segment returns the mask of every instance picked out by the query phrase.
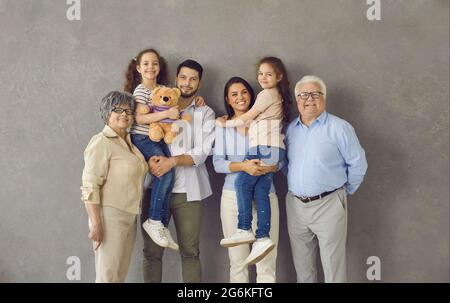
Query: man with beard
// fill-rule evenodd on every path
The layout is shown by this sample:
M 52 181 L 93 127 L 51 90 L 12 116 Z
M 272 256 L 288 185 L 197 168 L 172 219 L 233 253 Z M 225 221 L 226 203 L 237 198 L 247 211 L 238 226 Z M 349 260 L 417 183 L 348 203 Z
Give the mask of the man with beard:
M 151 158 L 150 165 L 151 173 L 158 178 L 175 167 L 175 181 L 171 195 L 169 216 L 173 216 L 181 258 L 183 282 L 188 283 L 201 282 L 201 265 L 199 257 L 199 244 L 202 216 L 202 206 L 201 201 L 212 194 L 209 178 L 206 168 L 205 161 L 212 148 L 214 136 L 215 113 L 211 108 L 205 105 L 200 107 L 195 105 L 194 97 L 199 88 L 204 68 L 197 62 L 192 60 L 186 60 L 177 67 L 176 85 L 181 91 L 181 96 L 178 103 L 180 111 L 183 111 L 191 116 L 191 121 L 180 125 L 180 130 L 174 142 L 169 145 L 171 157 L 155 156 Z M 162 261 L 164 248 L 154 243 L 145 231 L 143 232 L 144 246 L 143 274 L 145 282 L 157 283 L 162 281 Z M 149 206 L 143 205 L 142 209 L 146 210 Z M 144 212 L 141 218 L 145 218 Z

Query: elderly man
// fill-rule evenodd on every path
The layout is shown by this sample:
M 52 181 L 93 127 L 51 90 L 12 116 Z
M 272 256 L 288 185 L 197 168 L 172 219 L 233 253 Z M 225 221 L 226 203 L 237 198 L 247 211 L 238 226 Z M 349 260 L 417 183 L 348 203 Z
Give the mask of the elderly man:
M 288 229 L 298 282 L 317 282 L 317 273 L 316 260 L 319 247 L 325 282 L 347 282 L 346 265 L 347 204 L 347 194 L 353 194 L 358 188 L 362 182 L 367 169 L 367 164 L 364 151 L 359 142 L 353 127 L 346 121 L 326 112 L 326 87 L 323 81 L 315 76 L 305 76 L 295 85 L 295 94 L 298 108 L 300 115 L 289 124 L 286 135 L 288 162 L 288 191 L 286 202 Z

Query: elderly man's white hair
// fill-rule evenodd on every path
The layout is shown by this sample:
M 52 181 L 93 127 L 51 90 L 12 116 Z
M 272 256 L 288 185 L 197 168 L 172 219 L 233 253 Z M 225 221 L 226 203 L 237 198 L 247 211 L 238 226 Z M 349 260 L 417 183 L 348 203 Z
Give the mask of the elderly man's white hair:
M 295 95 L 296 97 L 299 93 L 300 86 L 303 84 L 310 83 L 316 83 L 321 87 L 321 91 L 324 95 L 324 99 L 326 99 L 326 93 L 327 95 L 326 86 L 323 80 L 320 78 L 316 76 L 312 75 L 307 75 L 305 76 L 304 76 L 296 83 L 295 88 Z

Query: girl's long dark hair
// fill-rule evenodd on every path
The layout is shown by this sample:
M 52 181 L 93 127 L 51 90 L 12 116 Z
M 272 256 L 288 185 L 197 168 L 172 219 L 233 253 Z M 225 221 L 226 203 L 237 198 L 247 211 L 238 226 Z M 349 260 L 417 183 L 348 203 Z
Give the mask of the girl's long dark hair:
M 161 56 L 159 54 L 156 50 L 150 48 L 141 51 L 138 55 L 129 62 L 125 75 L 124 91 L 128 92 L 133 94 L 134 90 L 142 81 L 141 76 L 137 70 L 137 66 L 140 65 L 141 60 L 143 55 L 147 53 L 154 53 L 158 59 L 160 67 L 160 71 L 157 77 L 157 83 L 167 86 L 169 81 L 168 80 L 168 72 L 167 65 L 165 59 Z
M 252 107 L 255 102 L 255 94 L 252 88 L 248 82 L 244 79 L 240 77 L 231 77 L 226 83 L 224 89 L 224 103 L 225 107 L 228 117 L 228 119 L 231 119 L 234 115 L 235 113 L 233 109 L 229 104 L 227 99 L 229 88 L 234 84 L 239 83 L 243 84 L 246 88 L 250 95 L 250 102 L 249 109 Z
M 280 58 L 274 57 L 264 57 L 259 61 L 258 68 L 259 68 L 261 64 L 266 63 L 270 65 L 275 71 L 277 75 L 281 75 L 282 77 L 281 81 L 277 85 L 280 94 L 283 100 L 283 121 L 288 123 L 289 119 L 290 111 L 292 100 L 289 88 L 290 83 L 288 77 L 286 69 L 283 63 Z

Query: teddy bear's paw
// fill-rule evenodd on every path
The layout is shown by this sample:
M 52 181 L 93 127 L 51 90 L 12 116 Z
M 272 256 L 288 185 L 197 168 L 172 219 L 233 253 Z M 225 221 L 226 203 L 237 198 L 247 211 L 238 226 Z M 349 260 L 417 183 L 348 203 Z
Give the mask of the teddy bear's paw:
M 164 136 L 163 132 L 160 130 L 151 130 L 149 133 L 149 137 L 152 141 L 157 142 L 161 141 L 161 140 Z
M 151 123 L 149 129 L 149 137 L 152 141 L 159 142 L 164 136 L 164 131 L 161 126 L 157 123 Z
M 178 133 L 180 129 L 180 126 L 178 124 L 174 123 L 171 125 L 171 130 L 169 131 L 176 133 Z
M 157 137 L 149 136 L 150 140 L 154 142 L 160 142 L 162 138 L 161 137 Z
M 164 141 L 166 144 L 170 144 L 173 143 L 174 139 L 175 139 L 176 135 L 171 133 L 169 133 L 164 137 Z

